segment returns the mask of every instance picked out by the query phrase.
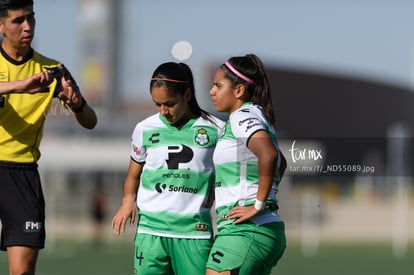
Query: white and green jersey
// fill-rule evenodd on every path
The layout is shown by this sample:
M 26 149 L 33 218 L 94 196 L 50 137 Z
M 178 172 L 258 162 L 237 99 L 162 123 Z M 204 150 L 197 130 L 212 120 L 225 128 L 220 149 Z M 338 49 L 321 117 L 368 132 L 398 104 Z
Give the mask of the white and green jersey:
M 218 118 L 212 117 L 219 127 L 201 117 L 189 121 L 180 129 L 169 125 L 158 112 L 137 124 L 132 135 L 132 147 L 131 158 L 138 163 L 144 163 L 137 198 L 137 205 L 139 209 L 139 221 L 137 232 L 166 237 L 206 239 L 210 238 L 212 230 L 210 210 L 201 206 L 206 202 L 214 181 L 214 168 L 212 156 L 218 137 L 221 133 L 221 128 L 225 125 Z
M 232 208 L 238 205 L 243 206 L 253 205 L 257 196 L 259 178 L 258 175 L 258 159 L 247 147 L 248 140 L 254 133 L 260 130 L 265 130 L 269 135 L 278 151 L 279 149 L 274 128 L 266 120 L 260 107 L 249 102 L 244 104 L 237 110 L 230 114 L 228 122 L 226 124 L 223 136 L 220 137 L 215 149 L 213 158 L 215 166 L 215 171 L 216 175 L 215 184 L 216 211 L 218 215 L 217 227 L 234 222 L 225 218 Z M 259 215 L 250 220 L 257 224 L 262 224 L 270 222 L 281 221 L 281 219 L 275 211 L 264 211 Z M 276 175 L 273 185 L 266 202 L 273 205 L 277 203 L 276 196 L 280 177 Z

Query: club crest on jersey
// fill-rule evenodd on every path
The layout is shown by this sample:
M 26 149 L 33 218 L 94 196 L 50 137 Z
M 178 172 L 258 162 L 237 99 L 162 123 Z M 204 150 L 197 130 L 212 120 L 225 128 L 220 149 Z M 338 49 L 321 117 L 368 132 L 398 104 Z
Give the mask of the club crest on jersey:
M 199 129 L 198 128 L 197 134 L 195 136 L 195 140 L 198 145 L 202 146 L 206 146 L 209 142 L 209 137 L 207 133 L 207 130 L 203 128 Z

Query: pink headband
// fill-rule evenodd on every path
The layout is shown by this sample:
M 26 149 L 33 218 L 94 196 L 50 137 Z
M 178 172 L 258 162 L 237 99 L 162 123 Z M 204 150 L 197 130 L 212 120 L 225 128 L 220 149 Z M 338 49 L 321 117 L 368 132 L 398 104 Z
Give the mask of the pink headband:
M 256 83 L 251 79 L 244 75 L 238 71 L 227 61 L 223 64 L 225 64 L 225 66 L 237 76 L 242 79 L 251 84 L 252 84 Z
M 177 80 L 166 78 L 160 78 L 154 77 L 156 78 L 151 78 L 151 81 L 159 80 L 164 81 L 170 82 L 181 83 L 189 83 L 189 81 Z

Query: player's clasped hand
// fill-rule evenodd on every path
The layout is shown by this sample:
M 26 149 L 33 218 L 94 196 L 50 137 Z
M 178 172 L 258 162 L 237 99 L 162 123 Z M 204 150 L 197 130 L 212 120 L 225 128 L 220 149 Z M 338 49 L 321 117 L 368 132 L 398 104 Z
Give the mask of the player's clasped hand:
M 234 224 L 237 224 L 247 220 L 258 214 L 261 211 L 257 210 L 254 206 L 237 206 L 233 208 L 232 209 L 228 215 L 227 218 L 231 219 L 235 219 L 236 220 L 232 223 Z
M 58 94 L 58 97 L 67 105 L 72 108 L 77 108 L 82 104 L 82 100 L 83 100 L 79 90 L 78 86 L 70 80 L 66 80 L 62 75 L 60 80 L 62 89 Z
M 48 86 L 52 83 L 54 79 L 52 75 L 50 73 L 46 72 L 42 72 L 35 74 L 32 76 L 20 81 L 21 84 L 19 89 L 17 89 L 18 91 L 26 93 L 33 94 L 41 92 L 48 92 Z

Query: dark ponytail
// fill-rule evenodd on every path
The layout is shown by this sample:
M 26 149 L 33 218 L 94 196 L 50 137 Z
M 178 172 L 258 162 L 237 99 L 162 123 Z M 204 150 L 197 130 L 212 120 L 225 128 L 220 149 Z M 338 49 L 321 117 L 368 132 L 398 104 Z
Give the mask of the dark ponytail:
M 234 86 L 241 84 L 245 85 L 247 89 L 247 95 L 246 100 L 262 107 L 266 118 L 273 127 L 275 122 L 274 112 L 272 102 L 270 87 L 266 72 L 260 59 L 255 54 L 248 54 L 248 55 L 230 58 L 228 62 L 240 73 L 253 81 L 255 83 L 250 83 L 234 74 L 224 64 L 220 67 L 226 72 L 227 78 L 231 80 Z

